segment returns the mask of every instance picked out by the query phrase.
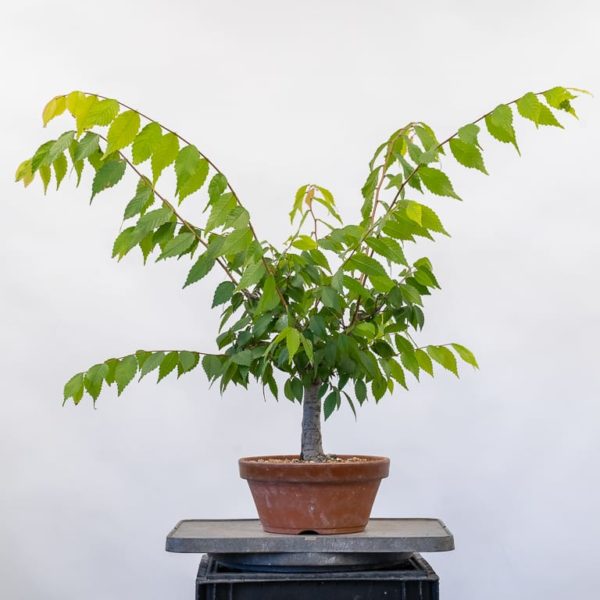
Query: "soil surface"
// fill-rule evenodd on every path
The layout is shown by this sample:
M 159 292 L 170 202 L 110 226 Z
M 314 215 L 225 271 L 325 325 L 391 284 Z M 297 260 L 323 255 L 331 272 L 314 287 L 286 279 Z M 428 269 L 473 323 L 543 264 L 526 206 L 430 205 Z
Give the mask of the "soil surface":
M 334 463 L 359 463 L 368 462 L 367 458 L 355 456 L 349 457 L 339 457 L 335 455 L 326 455 L 320 460 L 304 460 L 299 457 L 287 458 L 267 458 L 259 459 L 255 462 L 273 464 L 311 464 Z

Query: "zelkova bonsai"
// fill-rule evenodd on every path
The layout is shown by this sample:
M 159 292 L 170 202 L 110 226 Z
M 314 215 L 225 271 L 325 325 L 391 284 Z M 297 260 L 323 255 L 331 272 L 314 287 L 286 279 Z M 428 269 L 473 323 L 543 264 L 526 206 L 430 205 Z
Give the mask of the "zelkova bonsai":
M 357 223 L 343 224 L 330 191 L 316 184 L 304 185 L 297 190 L 290 215 L 294 230 L 281 250 L 259 237 L 246 208 L 230 182 L 212 160 L 182 136 L 115 99 L 78 91 L 53 98 L 42 111 L 44 125 L 65 112 L 74 119 L 74 128 L 41 145 L 30 158 L 19 164 L 15 179 L 29 185 L 38 174 L 46 191 L 53 177 L 58 189 L 71 165 L 78 186 L 88 164 L 93 174 L 91 198 L 120 182 L 128 170 L 138 181 L 123 214 L 124 225 L 114 242 L 113 256 L 120 260 L 138 246 L 144 261 L 189 258 L 191 265 L 184 288 L 200 280 L 217 267 L 225 277 L 215 290 L 211 306 L 223 308 L 215 351 L 182 350 L 144 351 L 106 360 L 71 378 L 64 387 L 64 398 L 78 404 L 86 391 L 96 401 L 104 384 L 116 385 L 119 395 L 138 373 L 140 378 L 158 369 L 158 382 L 176 370 L 179 377 L 201 364 L 211 382 L 218 381 L 222 393 L 230 383 L 247 387 L 253 377 L 277 398 L 278 386 L 274 371 L 283 372 L 285 397 L 303 404 L 301 458 L 310 461 L 324 461 L 320 422 L 321 406 L 326 418 L 346 401 L 353 411 L 371 396 L 378 401 L 398 385 L 407 388 L 406 370 L 417 379 L 422 371 L 432 376 L 434 362 L 458 376 L 456 356 L 477 368 L 475 356 L 460 344 L 421 345 L 412 337 L 424 327 L 423 297 L 440 287 L 426 256 L 413 260 L 405 255 L 409 243 L 438 234 L 448 235 L 436 213 L 429 207 L 408 197 L 426 193 L 460 199 L 439 163 L 451 156 L 462 166 L 487 173 L 479 140 L 484 125 L 491 138 L 519 149 L 513 123 L 513 109 L 536 126 L 561 127 L 554 111 L 576 115 L 571 103 L 582 89 L 555 87 L 540 93 L 529 93 L 491 110 L 440 142 L 429 125 L 412 121 L 394 132 L 374 153 L 362 191 L 363 201 Z M 207 213 L 203 223 L 193 225 L 182 213 L 188 202 L 201 202 Z M 162 191 L 160 179 L 168 169 L 175 169 L 176 190 Z

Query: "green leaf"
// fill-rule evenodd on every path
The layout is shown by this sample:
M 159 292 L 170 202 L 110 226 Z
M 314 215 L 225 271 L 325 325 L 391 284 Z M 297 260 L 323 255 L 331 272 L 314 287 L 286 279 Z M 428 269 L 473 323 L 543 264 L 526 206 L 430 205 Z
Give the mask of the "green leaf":
M 175 369 L 179 362 L 179 353 L 176 351 L 172 351 L 167 354 L 161 362 L 159 369 L 158 382 L 159 382 L 166 377 Z
M 140 380 L 146 375 L 154 370 L 160 366 L 165 356 L 164 352 L 154 352 L 149 355 L 141 366 L 140 369 Z
M 66 107 L 66 97 L 63 95 L 52 98 L 52 99 L 47 103 L 43 110 L 42 116 L 44 128 L 48 123 L 49 121 L 56 117 L 60 115 L 65 111 Z
M 325 286 L 321 288 L 320 295 L 321 300 L 323 303 L 323 305 L 336 311 L 341 313 L 342 307 L 340 296 L 338 292 L 333 288 L 329 286 Z
M 555 109 L 565 111 L 577 118 L 576 113 L 572 106 L 570 101 L 577 97 L 564 87 L 555 87 L 542 93 L 545 99 L 548 104 Z
M 67 160 L 64 154 L 61 154 L 54 160 L 53 165 L 56 181 L 56 188 L 58 189 L 62 180 L 63 180 L 66 173 L 68 165 Z
M 344 266 L 345 270 L 357 270 L 368 276 L 386 276 L 387 274 L 382 265 L 376 260 L 368 256 L 363 253 L 357 252 L 350 259 L 349 258 Z
M 32 170 L 35 173 L 41 166 L 46 164 L 46 158 L 50 148 L 54 145 L 55 141 L 51 140 L 46 142 L 39 147 L 34 154 L 31 160 Z
M 238 285 L 238 289 L 246 289 L 253 285 L 259 283 L 262 279 L 266 272 L 265 266 L 262 261 L 258 261 L 247 266 L 240 280 Z
M 104 380 L 110 368 L 104 362 L 93 366 L 84 374 L 84 385 L 86 390 L 95 401 L 96 401 L 101 391 Z
M 51 179 L 51 171 L 49 166 L 45 165 L 41 165 L 38 170 L 43 183 L 44 188 L 44 192 L 46 194 L 49 183 Z
M 220 375 L 222 371 L 223 365 L 220 357 L 215 355 L 205 355 L 202 360 L 202 366 L 209 380 L 212 381 Z
M 75 150 L 73 158 L 76 161 L 84 160 L 99 151 L 99 143 L 100 137 L 96 134 L 88 131 L 79 141 Z
M 184 288 L 200 280 L 208 274 L 212 269 L 215 263 L 215 258 L 206 252 L 199 256 L 196 262 L 192 267 L 189 272 L 184 285 Z
M 151 162 L 153 177 L 153 183 L 156 183 L 164 169 L 173 163 L 177 157 L 179 149 L 179 142 L 177 136 L 172 133 L 167 133 L 161 137 L 156 144 L 152 155 Z
M 324 419 L 327 420 L 338 406 L 339 391 L 335 390 L 329 393 L 323 404 L 323 409 Z
M 458 371 L 456 359 L 453 353 L 449 349 L 444 346 L 427 346 L 426 351 L 433 360 L 441 365 L 446 369 L 450 371 L 458 377 Z
M 516 103 L 519 114 L 525 118 L 532 121 L 538 128 L 539 125 L 552 126 L 562 128 L 562 126 L 548 107 L 541 102 L 534 93 L 530 92 L 518 99 Z
M 451 345 L 452 347 L 460 357 L 462 360 L 471 365 L 475 368 L 479 368 L 477 361 L 473 353 L 469 349 L 459 344 L 453 343 Z
M 307 235 L 300 235 L 291 245 L 301 250 L 313 250 L 318 248 L 317 242 L 311 237 Z
M 43 163 L 49 165 L 51 164 L 70 147 L 75 135 L 75 131 L 67 131 L 60 136 L 49 148 L 44 160 Z
M 195 352 L 185 351 L 179 351 L 178 378 L 183 374 L 188 372 L 194 369 L 198 365 L 199 361 L 199 353 Z
M 237 204 L 235 197 L 230 193 L 225 193 L 213 203 L 211 211 L 205 227 L 206 232 L 210 232 L 216 228 L 221 227 L 226 221 L 228 217 Z
M 513 144 L 516 150 L 520 153 L 517 143 L 515 131 L 513 125 L 513 115 L 510 106 L 503 104 L 497 106 L 494 110 L 485 117 L 486 126 L 490 135 L 500 142 Z
M 456 194 L 448 177 L 445 173 L 438 169 L 426 166 L 421 166 L 418 172 L 423 183 L 428 190 L 434 194 L 441 196 L 448 196 L 460 200 L 461 198 Z
M 233 355 L 232 354 L 231 360 L 236 364 L 244 366 L 251 366 L 253 360 L 253 356 L 251 350 L 244 350 Z
M 354 387 L 355 391 L 355 396 L 360 405 L 361 405 L 366 401 L 367 397 L 367 389 L 364 381 L 360 379 L 355 381 Z
M 221 305 L 230 300 L 233 295 L 235 288 L 235 284 L 230 281 L 224 281 L 218 285 L 215 291 L 213 298 L 212 306 L 213 308 L 217 306 Z
M 140 117 L 138 113 L 132 110 L 127 110 L 116 117 L 109 129 L 107 135 L 107 146 L 104 155 L 105 157 L 128 146 L 133 142 L 140 127 Z
M 246 250 L 249 246 L 252 240 L 252 233 L 250 229 L 240 229 L 234 231 L 225 237 L 222 245 L 215 256 L 233 255 Z
M 192 245 L 196 239 L 196 236 L 192 233 L 188 231 L 176 235 L 178 236 L 171 239 L 165 246 L 160 256 L 158 257 L 157 261 L 175 256 L 179 256 L 185 253 Z
M 209 196 L 209 201 L 211 204 L 217 200 L 227 188 L 227 180 L 225 176 L 221 173 L 216 173 L 212 178 L 209 184 L 208 190 Z
M 70 398 L 72 398 L 75 405 L 79 404 L 79 403 L 83 396 L 84 390 L 84 373 L 78 373 L 71 378 L 64 386 L 64 403 Z
M 408 389 L 406 382 L 406 379 L 404 371 L 398 362 L 393 359 L 388 360 L 388 365 L 390 369 L 390 373 L 393 379 L 397 381 L 400 385 L 406 389 Z M 418 378 L 418 368 L 414 370 L 414 366 L 412 362 L 412 357 L 407 359 L 411 367 L 412 372 Z
M 138 369 L 138 362 L 135 355 L 130 355 L 121 359 L 116 367 L 114 376 L 117 384 L 118 393 L 119 397 L 129 383 L 132 381 Z
M 145 161 L 151 157 L 155 148 L 162 138 L 162 131 L 160 125 L 154 122 L 150 122 L 137 135 L 133 143 L 132 150 L 133 163 L 137 165 Z
M 459 138 L 452 138 L 449 143 L 451 152 L 459 163 L 465 167 L 477 169 L 486 174 L 488 174 L 484 164 L 482 155 L 478 147 L 474 144 L 468 143 Z
M 120 109 L 119 103 L 113 99 L 102 99 L 95 102 L 90 106 L 85 119 L 85 129 L 94 125 L 103 126 L 109 125 L 117 115 Z
M 421 296 L 418 291 L 412 286 L 408 284 L 401 284 L 399 287 L 401 291 L 402 296 L 406 301 L 408 303 L 422 305 L 422 301 Z
M 468 144 L 472 145 L 479 146 L 478 139 L 478 135 L 480 131 L 480 127 L 473 123 L 465 125 L 458 130 L 458 138 Z
M 124 214 L 124 219 L 130 218 L 138 214 L 144 214 L 154 201 L 153 189 L 146 180 L 140 179 L 136 190 L 136 194 L 132 200 L 126 206 Z
M 27 187 L 34 179 L 34 174 L 32 171 L 32 163 L 31 158 L 22 162 L 18 167 L 16 171 L 15 178 L 15 182 L 23 181 L 24 186 Z
M 173 211 L 167 206 L 162 207 L 148 212 L 139 218 L 136 229 L 142 236 L 158 228 L 173 219 Z
M 105 162 L 96 173 L 92 186 L 92 199 L 100 192 L 117 184 L 122 178 L 125 172 L 126 164 L 123 160 L 112 159 Z
M 435 375 L 434 374 L 433 369 L 433 365 L 430 357 L 425 351 L 421 349 L 417 349 L 415 352 L 416 358 L 420 368 L 426 372 L 431 376 Z
M 275 309 L 280 303 L 280 299 L 277 291 L 275 279 L 270 274 L 265 281 L 262 295 L 257 306 L 256 315 L 259 315 L 263 313 Z
M 209 170 L 209 164 L 200 154 L 197 148 L 192 144 L 181 149 L 178 154 L 175 163 L 175 168 L 177 180 L 177 186 L 176 193 L 179 197 L 180 203 L 188 196 L 200 189 L 206 180 Z
M 408 265 L 402 249 L 399 243 L 391 238 L 379 237 L 370 237 L 366 239 L 366 244 L 378 254 L 389 260 L 398 264 Z
M 286 345 L 288 352 L 288 362 L 291 363 L 294 356 L 297 352 L 299 348 L 300 344 L 300 333 L 294 328 L 288 327 L 286 331 Z

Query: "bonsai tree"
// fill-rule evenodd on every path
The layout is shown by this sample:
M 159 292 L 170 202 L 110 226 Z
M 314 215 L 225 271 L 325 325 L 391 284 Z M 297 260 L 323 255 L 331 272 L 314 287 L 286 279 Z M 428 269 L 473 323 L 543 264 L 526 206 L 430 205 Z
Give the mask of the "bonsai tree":
M 458 376 L 457 357 L 477 368 L 474 353 L 458 343 L 431 345 L 416 341 L 424 325 L 423 297 L 440 287 L 429 259 L 413 254 L 411 244 L 419 239 L 448 234 L 433 209 L 413 197 L 430 194 L 461 200 L 440 164 L 453 157 L 459 165 L 487 174 L 480 138 L 484 127 L 491 138 L 519 150 L 513 122 L 514 111 L 537 126 L 562 127 L 556 115 L 564 112 L 576 117 L 572 102 L 581 90 L 556 86 L 540 93 L 529 93 L 492 109 L 440 142 L 429 125 L 412 121 L 392 133 L 376 150 L 368 166 L 359 218 L 353 223 L 342 222 L 331 191 L 314 183 L 301 186 L 296 193 L 290 214 L 293 230 L 282 249 L 259 237 L 247 209 L 232 184 L 211 158 L 176 132 L 119 101 L 79 90 L 52 98 L 43 111 L 43 126 L 64 113 L 74 119 L 74 127 L 40 146 L 31 157 L 19 165 L 15 179 L 29 185 L 38 175 L 45 192 L 53 179 L 58 190 L 70 166 L 77 185 L 91 167 L 91 198 L 121 182 L 128 171 L 137 183 L 123 214 L 124 225 L 115 239 L 112 255 L 119 260 L 138 247 L 144 263 L 175 258 L 192 261 L 184 287 L 195 284 L 215 268 L 223 274 L 211 302 L 222 313 L 214 350 L 143 350 L 103 361 L 73 376 L 64 387 L 64 399 L 79 404 L 86 391 L 96 403 L 104 384 L 116 386 L 119 396 L 133 379 L 158 371 L 158 382 L 176 371 L 179 377 L 201 364 L 210 382 L 218 382 L 221 393 L 231 384 L 247 387 L 253 378 L 277 398 L 280 392 L 276 372 L 282 373 L 284 397 L 303 405 L 301 459 L 312 461 L 326 461 L 321 439 L 321 409 L 326 419 L 346 401 L 353 412 L 371 396 L 376 402 L 399 386 L 407 389 L 407 373 L 418 380 L 422 373 L 434 376 L 434 363 Z M 206 217 L 196 225 L 184 216 L 187 203 L 202 202 Z M 163 175 L 173 168 L 176 176 L 175 190 L 163 191 Z

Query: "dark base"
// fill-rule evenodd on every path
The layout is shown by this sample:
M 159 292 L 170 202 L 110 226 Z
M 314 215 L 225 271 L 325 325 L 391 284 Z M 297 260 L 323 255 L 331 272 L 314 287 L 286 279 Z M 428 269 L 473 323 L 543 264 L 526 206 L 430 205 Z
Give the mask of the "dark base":
M 299 573 L 261 572 L 232 569 L 221 564 L 210 555 L 203 556 L 200 565 L 196 582 L 196 600 L 346 600 L 350 598 L 360 600 L 439 600 L 439 578 L 424 559 L 417 553 L 402 563 L 389 567 L 373 570 L 341 572 L 303 572 Z

